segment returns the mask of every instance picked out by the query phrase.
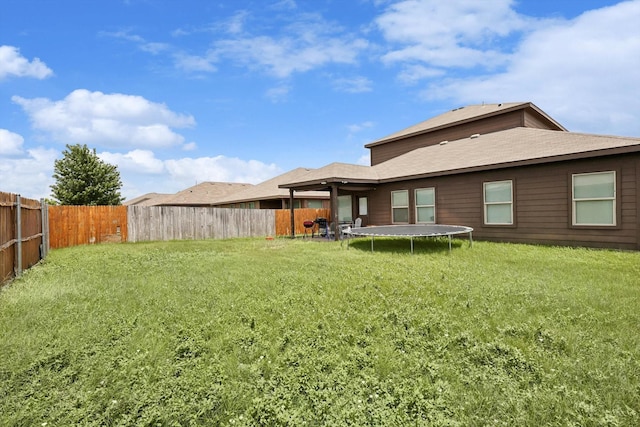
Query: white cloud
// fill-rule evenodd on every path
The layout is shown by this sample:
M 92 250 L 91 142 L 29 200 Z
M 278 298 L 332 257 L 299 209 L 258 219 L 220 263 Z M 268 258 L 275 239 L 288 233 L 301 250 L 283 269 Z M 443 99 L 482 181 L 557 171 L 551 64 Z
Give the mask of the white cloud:
M 281 78 L 287 77 L 294 73 L 305 72 L 332 63 L 354 63 L 359 52 L 367 46 L 367 42 L 362 39 L 358 39 L 350 41 L 339 38 L 318 38 L 306 39 L 291 37 L 274 38 L 267 36 L 259 36 L 257 37 L 220 41 L 215 44 L 215 50 L 218 55 L 229 57 L 244 66 L 258 66 L 274 76 Z
M 370 152 L 366 152 L 368 153 L 362 155 L 357 161 L 356 164 L 366 166 L 371 166 L 371 163 Z
M 508 54 L 493 47 L 492 42 L 497 38 L 504 38 L 514 32 L 524 29 L 528 20 L 511 9 L 514 0 L 475 1 L 471 0 L 455 1 L 427 0 L 405 0 L 390 5 L 382 15 L 376 19 L 376 24 L 387 41 L 398 46 L 383 56 L 382 60 L 389 63 L 419 61 L 438 67 L 461 67 L 470 68 L 478 65 L 494 67 L 507 61 Z
M 369 79 L 360 75 L 359 77 L 349 78 L 341 78 L 335 79 L 333 83 L 334 87 L 337 91 L 349 93 L 358 93 L 371 92 L 373 82 Z
M 170 175 L 172 180 L 183 183 L 186 187 L 194 182 L 210 181 L 233 182 L 258 183 L 272 177 L 282 171 L 274 164 L 266 164 L 262 162 L 254 160 L 244 160 L 236 158 L 231 158 L 223 156 L 214 156 L 216 157 L 185 158 L 165 161 L 165 166 Z
M 352 134 L 360 132 L 366 129 L 369 129 L 375 126 L 375 123 L 371 121 L 366 121 L 361 123 L 348 125 L 347 128 L 348 129 L 350 134 Z
M 614 6 L 588 12 L 570 21 L 558 22 L 554 25 L 545 25 L 530 33 L 514 53 L 505 72 L 476 78 L 454 79 L 433 84 L 425 93 L 429 98 L 452 99 L 464 103 L 523 101 L 533 101 L 568 128 L 577 131 L 640 136 L 640 123 L 637 118 L 637 113 L 640 109 L 640 100 L 635 89 L 640 85 L 640 39 L 637 25 L 640 20 L 640 1 L 628 1 Z
M 54 161 L 60 153 L 54 149 L 36 148 L 27 150 L 26 156 L 18 158 L 4 158 L 0 156 L 0 181 L 2 184 L 2 191 L 20 194 L 28 198 L 38 199 L 48 197 L 50 193 L 49 187 L 53 182 L 53 173 Z
M 266 91 L 265 96 L 270 100 L 275 103 L 284 101 L 287 97 L 291 90 L 291 86 L 284 84 L 276 87 L 271 88 Z
M 239 11 L 227 22 L 227 26 L 226 30 L 232 34 L 237 34 L 242 33 L 244 29 L 245 23 L 249 15 L 248 11 Z
M 119 171 L 124 174 L 128 172 L 132 172 L 144 174 L 159 174 L 165 171 L 164 164 L 162 160 L 156 158 L 154 152 L 147 150 L 134 150 L 125 154 L 117 153 L 103 152 L 98 155 L 105 162 L 118 166 Z
M 43 62 L 38 57 L 30 61 L 21 55 L 19 49 L 15 47 L 6 45 L 2 45 L 0 48 L 0 80 L 8 76 L 25 77 L 31 77 L 39 79 L 43 79 L 53 75 L 53 71 Z
M 112 32 L 101 32 L 100 35 L 128 41 L 132 42 L 136 44 L 140 50 L 156 55 L 160 53 L 171 49 L 171 46 L 169 44 L 157 42 L 149 42 L 142 37 L 136 34 L 132 34 L 127 29 L 122 31 Z
M 12 100 L 21 106 L 30 117 L 34 127 L 49 134 L 55 140 L 65 143 L 78 143 L 111 147 L 168 147 L 184 144 L 184 138 L 173 131 L 171 127 L 180 128 L 193 126 L 196 122 L 192 116 L 174 113 L 163 104 L 151 102 L 143 97 L 123 94 L 105 94 L 101 92 L 93 92 L 83 89 L 77 89 L 61 100 L 55 102 L 45 98 L 26 99 L 15 95 Z
M 272 6 L 273 9 L 282 10 L 293 10 L 297 9 L 297 4 L 295 0 L 280 0 L 275 3 Z
M 174 56 L 175 66 L 180 69 L 187 72 L 214 72 L 218 69 L 213 64 L 218 60 L 214 57 L 200 56 L 194 55 L 190 55 L 183 53 L 179 53 Z
M 280 30 L 281 34 L 270 36 L 238 33 L 236 37 L 214 42 L 213 49 L 209 54 L 230 59 L 243 66 L 255 67 L 279 78 L 285 78 L 294 73 L 301 73 L 333 63 L 346 64 L 353 64 L 361 52 L 369 46 L 366 40 L 346 34 L 339 28 L 325 21 L 320 17 L 312 14 L 301 16 L 297 14 L 295 23 L 283 26 Z
M 18 155 L 22 153 L 22 147 L 24 142 L 24 138 L 20 135 L 9 131 L 5 129 L 0 129 L 0 156 L 5 155 Z
M 428 67 L 421 65 L 409 65 L 404 67 L 403 71 L 399 74 L 398 79 L 401 82 L 408 85 L 412 85 L 417 83 L 422 80 L 432 78 L 441 77 L 447 73 L 443 69 L 439 69 Z

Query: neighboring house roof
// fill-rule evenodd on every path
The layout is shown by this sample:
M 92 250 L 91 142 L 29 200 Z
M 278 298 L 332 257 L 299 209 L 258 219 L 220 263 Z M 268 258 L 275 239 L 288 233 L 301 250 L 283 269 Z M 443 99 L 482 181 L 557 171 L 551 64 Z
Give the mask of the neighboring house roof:
M 252 184 L 242 183 L 214 182 L 204 182 L 190 187 L 175 194 L 165 199 L 158 205 L 173 206 L 207 206 L 216 204 L 218 200 L 230 194 L 236 193 L 252 186 Z
M 520 127 L 506 130 L 417 149 L 372 167 L 381 182 L 425 176 L 441 175 L 531 164 L 545 163 L 564 160 L 640 151 L 640 138 L 619 137 L 556 131 L 541 129 Z
M 546 120 L 550 126 L 559 130 L 566 131 L 565 128 L 532 103 L 528 102 L 520 102 L 518 103 L 484 104 L 461 107 L 447 112 L 414 125 L 377 140 L 365 145 L 368 148 L 416 135 L 435 131 L 443 128 L 447 128 L 478 120 L 519 110 L 529 109 L 535 112 Z
M 279 188 L 280 184 L 298 180 L 314 170 L 313 169 L 301 168 L 297 168 L 256 185 L 246 188 L 239 192 L 231 194 L 216 201 L 218 205 L 237 203 L 252 201 L 276 199 L 289 199 L 289 192 L 287 189 Z M 327 192 L 315 191 L 311 191 L 304 194 L 295 196 L 297 198 L 309 198 L 328 199 Z
M 166 199 L 174 196 L 173 194 L 153 193 L 148 193 L 141 196 L 128 200 L 123 203 L 125 205 L 150 206 L 154 206 L 161 203 Z

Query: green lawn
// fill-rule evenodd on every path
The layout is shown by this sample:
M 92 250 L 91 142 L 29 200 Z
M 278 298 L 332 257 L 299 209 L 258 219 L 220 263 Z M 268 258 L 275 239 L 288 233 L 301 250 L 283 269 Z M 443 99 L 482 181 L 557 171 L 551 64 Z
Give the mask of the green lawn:
M 577 426 L 640 426 L 640 253 L 485 243 L 456 242 L 450 255 L 445 241 L 418 240 L 414 256 L 410 254 L 408 240 L 378 240 L 372 254 L 368 240 L 356 240 L 349 249 L 333 241 L 240 239 L 234 240 L 84 246 L 52 251 L 46 260 L 0 291 L 0 426 L 132 425 L 167 426 L 180 425 L 279 425 Z

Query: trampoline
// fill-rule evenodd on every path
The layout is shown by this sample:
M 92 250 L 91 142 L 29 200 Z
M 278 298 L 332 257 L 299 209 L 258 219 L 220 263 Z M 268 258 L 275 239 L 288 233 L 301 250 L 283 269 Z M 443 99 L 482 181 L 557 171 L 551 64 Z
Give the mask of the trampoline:
M 451 252 L 452 244 L 452 236 L 460 234 L 468 234 L 471 247 L 473 244 L 472 234 L 473 228 L 464 226 L 436 224 L 410 224 L 408 225 L 393 225 L 377 226 L 354 228 L 349 228 L 343 231 L 344 234 L 356 237 L 371 237 L 371 249 L 373 252 L 374 237 L 409 237 L 411 244 L 411 253 L 413 254 L 415 237 L 441 237 L 448 236 L 449 252 Z

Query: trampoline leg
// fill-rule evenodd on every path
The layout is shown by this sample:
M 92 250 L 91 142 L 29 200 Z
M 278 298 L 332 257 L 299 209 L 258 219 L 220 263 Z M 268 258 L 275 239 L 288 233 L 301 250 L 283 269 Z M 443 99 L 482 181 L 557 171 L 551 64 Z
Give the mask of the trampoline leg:
M 374 238 L 375 237 L 371 236 L 371 249 L 372 253 L 374 251 L 373 246 Z
M 452 238 L 450 233 L 448 236 L 449 252 L 450 254 L 452 250 Z
M 411 254 L 413 254 L 414 253 L 414 249 L 413 236 L 410 237 L 411 250 Z
M 470 247 L 473 247 L 473 243 L 472 232 L 469 232 Z

